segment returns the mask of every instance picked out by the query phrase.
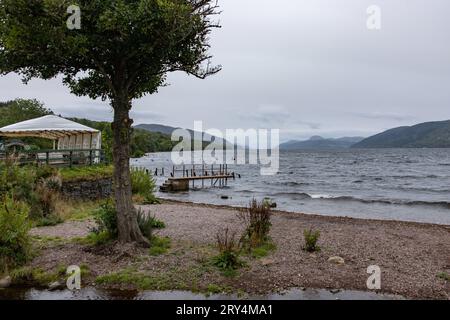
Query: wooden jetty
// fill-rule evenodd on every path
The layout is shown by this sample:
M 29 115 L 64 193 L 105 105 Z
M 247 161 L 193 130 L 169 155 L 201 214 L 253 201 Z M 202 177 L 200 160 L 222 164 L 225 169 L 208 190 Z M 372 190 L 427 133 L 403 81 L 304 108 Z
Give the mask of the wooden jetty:
M 205 188 L 208 184 L 211 187 L 224 187 L 228 185 L 228 180 L 231 179 L 235 180 L 237 175 L 233 172 L 228 172 L 228 165 L 219 165 L 219 168 L 212 166 L 201 165 L 201 169 L 194 165 L 190 167 L 184 166 L 181 168 L 173 166 L 171 176 L 160 188 L 160 192 L 178 192 L 189 191 L 191 187 L 195 190 L 197 181 L 201 183 L 201 188 Z M 184 173 L 179 177 L 175 177 L 178 172 Z

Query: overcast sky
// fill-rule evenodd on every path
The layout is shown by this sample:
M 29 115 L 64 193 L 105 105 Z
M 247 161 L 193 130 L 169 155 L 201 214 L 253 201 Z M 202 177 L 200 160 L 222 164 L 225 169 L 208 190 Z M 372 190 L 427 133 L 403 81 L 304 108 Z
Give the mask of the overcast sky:
M 281 128 L 283 140 L 320 135 L 327 137 L 369 135 L 395 126 L 408 125 L 426 121 L 450 119 L 450 0 L 441 0 L 220 0 L 223 12 L 220 19 L 223 28 L 211 34 L 214 63 L 224 65 L 221 73 L 206 80 L 201 80 L 178 73 L 169 76 L 170 87 L 161 88 L 160 93 L 134 101 L 133 117 L 136 123 L 155 123 L 192 128 L 195 120 L 203 120 L 206 128 Z M 15 74 L 0 78 L 0 100 L 19 98 L 36 98 L 59 114 L 101 120 L 110 120 L 112 116 L 108 103 L 74 96 L 57 79 L 50 81 L 34 80 L 26 87 Z M 381 7 L 381 31 L 367 30 L 367 9 L 371 4 Z

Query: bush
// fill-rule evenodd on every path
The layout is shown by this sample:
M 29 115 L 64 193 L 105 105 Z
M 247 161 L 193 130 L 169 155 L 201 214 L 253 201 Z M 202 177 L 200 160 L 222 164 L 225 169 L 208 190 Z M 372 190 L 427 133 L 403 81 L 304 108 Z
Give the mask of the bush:
M 7 196 L 0 207 L 0 272 L 7 272 L 9 268 L 18 266 L 26 262 L 30 253 L 31 239 L 28 233 L 31 227 L 30 223 L 28 221 L 29 207 L 22 202 L 17 201 Z
M 222 230 L 217 233 L 217 246 L 219 251 L 219 255 L 213 258 L 213 264 L 224 271 L 235 270 L 242 266 L 242 263 L 239 258 L 240 249 L 236 242 L 236 233 L 230 233 L 228 227 L 227 229 Z
M 100 205 L 99 209 L 96 210 L 95 215 L 95 222 L 97 223 L 97 227 L 93 230 L 92 230 L 94 234 L 99 234 L 107 232 L 111 238 L 115 239 L 118 235 L 117 215 L 115 206 L 113 202 L 109 200 L 104 203 Z
M 94 214 L 97 227 L 92 230 L 92 232 L 98 235 L 102 234 L 102 239 L 106 238 L 105 237 L 105 233 L 109 234 L 111 239 L 116 239 L 118 235 L 117 214 L 114 202 L 110 200 L 100 205 L 99 209 L 96 210 Z M 154 217 L 150 215 L 145 213 L 141 210 L 138 210 L 137 215 L 137 221 L 140 229 L 144 236 L 151 240 L 153 239 L 152 235 L 153 229 L 158 229 L 165 228 L 164 222 L 158 220 Z
M 303 249 L 308 252 L 313 252 L 320 251 L 320 247 L 317 244 L 318 241 L 320 236 L 320 231 L 314 231 L 311 229 L 304 231 L 304 235 L 305 245 Z
M 36 179 L 35 168 L 31 167 L 20 167 L 12 162 L 8 161 L 6 162 L 0 163 L 0 198 L 3 198 L 8 195 L 13 195 L 16 200 L 27 202 L 29 205 L 31 202 L 34 194 L 34 190 Z
M 142 211 L 143 210 L 138 210 L 137 215 L 137 219 L 139 227 L 144 236 L 151 240 L 152 236 L 153 229 L 161 229 L 165 228 L 165 224 L 164 222 L 157 219 L 153 216 Z
M 30 208 L 30 218 L 37 220 L 44 218 L 48 218 L 55 214 L 56 202 L 58 198 L 58 191 L 61 185 L 61 181 L 56 169 L 46 166 L 38 167 L 30 166 L 20 167 L 12 162 L 0 163 L 0 197 L 11 196 L 18 201 L 26 202 Z
M 156 184 L 152 176 L 149 175 L 145 169 L 132 168 L 131 172 L 132 190 L 133 195 L 138 195 L 144 198 L 144 204 L 153 204 L 158 203 L 158 201 L 154 194 L 156 190 Z
M 247 246 L 249 249 L 258 247 L 264 244 L 265 242 L 270 241 L 269 235 L 271 224 L 271 210 L 265 201 L 259 202 L 254 199 L 250 202 L 250 206 L 245 209 L 241 210 L 238 216 L 245 226 L 245 230 L 240 242 Z

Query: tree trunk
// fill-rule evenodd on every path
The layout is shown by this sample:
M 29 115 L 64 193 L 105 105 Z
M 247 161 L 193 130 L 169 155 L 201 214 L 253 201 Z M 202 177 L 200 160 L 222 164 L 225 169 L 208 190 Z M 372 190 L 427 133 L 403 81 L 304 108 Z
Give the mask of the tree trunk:
M 114 112 L 114 121 L 112 125 L 114 143 L 113 152 L 114 174 L 114 190 L 117 215 L 118 233 L 118 240 L 123 243 L 136 242 L 141 245 L 148 246 L 150 242 L 142 234 L 138 225 L 136 212 L 132 200 L 132 194 L 130 168 L 130 144 L 131 126 L 133 122 L 129 117 L 129 111 L 131 108 L 131 101 L 123 96 L 115 98 L 112 102 Z

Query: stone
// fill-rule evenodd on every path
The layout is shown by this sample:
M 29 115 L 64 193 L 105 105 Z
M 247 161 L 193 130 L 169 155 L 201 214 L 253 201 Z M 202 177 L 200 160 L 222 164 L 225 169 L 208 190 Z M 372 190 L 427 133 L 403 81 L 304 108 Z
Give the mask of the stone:
M 260 261 L 263 266 L 268 266 L 274 264 L 275 262 L 274 260 L 267 258 L 262 258 Z
M 12 280 L 10 276 L 7 276 L 1 279 L 0 280 L 0 288 L 7 288 L 11 286 Z
M 55 282 L 50 283 L 48 287 L 48 288 L 50 291 L 54 291 L 60 289 L 62 289 L 63 286 L 62 285 L 59 281 L 55 281 Z
M 341 265 L 345 264 L 345 260 L 341 257 L 337 256 L 333 256 L 328 259 L 328 262 L 339 265 Z
M 220 197 L 222 198 L 220 199 L 224 200 L 228 200 L 229 198 L 229 196 L 224 195 Z

